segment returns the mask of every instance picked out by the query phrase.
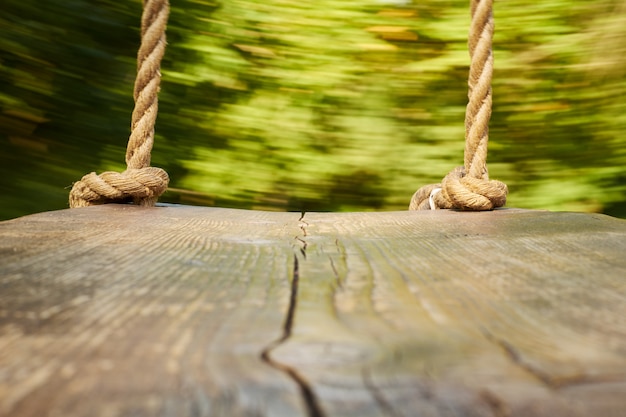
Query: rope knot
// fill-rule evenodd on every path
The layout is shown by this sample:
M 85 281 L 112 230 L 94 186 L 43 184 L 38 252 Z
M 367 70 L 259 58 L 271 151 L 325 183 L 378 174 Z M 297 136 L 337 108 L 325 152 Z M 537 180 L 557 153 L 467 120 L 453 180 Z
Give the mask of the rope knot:
M 466 175 L 464 167 L 457 167 L 447 175 L 440 184 L 428 185 L 421 188 L 413 195 L 409 209 L 414 210 L 443 209 L 455 209 L 477 211 L 491 210 L 505 205 L 508 188 L 503 182 L 488 179 L 487 175 L 482 178 L 476 178 Z
M 150 167 L 151 151 L 153 146 L 155 132 L 154 128 L 158 110 L 158 95 L 161 76 L 160 64 L 165 51 L 166 41 L 165 31 L 170 8 L 168 0 L 144 0 L 141 27 L 141 43 L 137 57 L 138 69 L 134 89 L 135 107 L 132 114 L 131 129 L 126 155 L 127 170 L 121 173 L 113 172 L 104 172 L 99 175 L 93 172 L 84 176 L 81 180 L 74 184 L 70 193 L 70 208 L 110 203 L 131 202 L 144 206 L 154 206 L 158 198 L 167 188 L 169 181 L 169 175 L 161 168 Z
M 493 17 L 493 0 L 471 0 L 471 11 L 472 19 L 469 36 L 470 66 L 468 100 L 465 121 L 465 140 L 464 167 L 458 167 L 448 174 L 440 184 L 423 186 L 413 195 L 409 209 L 416 210 L 450 208 L 479 211 L 492 209 L 503 206 L 506 202 L 507 186 L 499 181 L 489 180 L 486 163 L 488 140 L 488 125 L 492 109 L 492 92 L 491 83 L 493 72 L 493 60 L 492 45 L 494 24 Z
M 104 172 L 98 175 L 94 172 L 88 174 L 74 184 L 70 193 L 70 204 L 71 208 L 111 203 L 120 203 L 132 201 L 136 204 L 144 206 L 153 206 L 158 198 L 167 188 L 169 181 L 169 176 L 163 169 L 155 167 L 147 167 L 136 169 L 128 169 L 121 173 L 110 171 Z

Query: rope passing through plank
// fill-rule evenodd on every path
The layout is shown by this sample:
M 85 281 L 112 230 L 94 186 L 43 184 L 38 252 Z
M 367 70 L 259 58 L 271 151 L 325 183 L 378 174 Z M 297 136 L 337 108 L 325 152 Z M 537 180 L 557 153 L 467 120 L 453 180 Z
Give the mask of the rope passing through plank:
M 438 184 L 427 185 L 419 189 L 413 196 L 408 210 L 455 209 L 478 211 L 491 210 L 505 205 L 508 192 L 507 185 L 499 181 L 489 179 L 486 162 L 488 142 L 488 125 L 492 109 L 492 91 L 491 84 L 493 72 L 493 58 L 492 45 L 494 28 L 493 7 L 493 0 L 471 0 L 471 23 L 468 42 L 471 61 L 468 83 L 469 89 L 465 120 L 465 141 L 464 166 L 455 168 Z
M 132 201 L 136 204 L 144 206 L 154 206 L 158 198 L 167 188 L 169 181 L 169 176 L 162 168 L 150 167 L 151 151 L 154 143 L 155 125 L 158 109 L 158 94 L 160 86 L 160 64 L 164 54 L 166 45 L 165 31 L 169 14 L 169 0 L 144 0 L 141 27 L 141 43 L 138 54 L 138 67 L 134 90 L 135 107 L 132 114 L 131 130 L 126 153 L 127 170 L 121 173 L 113 172 L 104 172 L 99 175 L 93 172 L 84 176 L 81 180 L 73 184 L 69 199 L 71 208 L 101 204 Z

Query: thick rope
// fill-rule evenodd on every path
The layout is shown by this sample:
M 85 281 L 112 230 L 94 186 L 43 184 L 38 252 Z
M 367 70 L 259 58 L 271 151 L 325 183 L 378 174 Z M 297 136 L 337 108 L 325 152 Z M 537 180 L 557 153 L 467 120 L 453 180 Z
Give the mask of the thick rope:
M 136 204 L 144 206 L 153 206 L 159 197 L 167 188 L 169 177 L 164 170 L 150 166 L 151 151 L 154 143 L 154 130 L 158 109 L 158 95 L 160 83 L 160 63 L 165 52 L 166 40 L 165 32 L 169 13 L 169 0 L 144 0 L 141 30 L 141 44 L 138 54 L 138 68 L 134 91 L 135 108 L 132 114 L 131 130 L 126 153 L 127 170 L 122 173 L 107 172 L 97 175 L 92 172 L 74 184 L 70 193 L 70 208 L 101 204 L 132 201 Z
M 408 210 L 416 210 L 450 208 L 479 211 L 492 209 L 503 206 L 506 202 L 507 186 L 502 182 L 489 179 L 486 162 L 488 143 L 488 127 L 492 106 L 492 93 L 491 84 L 493 72 L 493 59 L 492 44 L 494 28 L 493 7 L 493 0 L 471 0 L 471 12 L 472 20 L 469 33 L 469 49 L 471 61 L 468 83 L 469 87 L 465 121 L 465 141 L 464 166 L 456 168 L 445 177 L 441 183 L 422 187 L 414 194 Z

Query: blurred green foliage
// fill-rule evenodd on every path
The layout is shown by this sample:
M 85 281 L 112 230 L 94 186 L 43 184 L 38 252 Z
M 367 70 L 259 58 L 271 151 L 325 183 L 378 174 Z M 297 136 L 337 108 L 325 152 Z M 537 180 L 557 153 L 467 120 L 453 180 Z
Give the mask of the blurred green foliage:
M 168 48 L 162 65 L 163 79 L 153 165 L 166 169 L 171 177 L 171 188 L 160 201 L 273 210 L 405 210 L 413 192 L 422 185 L 437 182 L 463 160 L 464 112 L 467 99 L 468 56 L 466 42 L 469 19 L 468 1 L 319 0 L 311 3 L 292 0 L 173 0 L 168 32 Z M 496 3 L 494 110 L 490 132 L 489 174 L 510 185 L 509 207 L 603 212 L 626 218 L 626 0 L 548 0 L 537 2 L 510 0 Z M 0 180 L 0 219 L 67 207 L 68 187 L 89 171 L 124 170 L 124 153 L 129 129 L 141 2 L 124 0 L 2 0 L 0 19 Z

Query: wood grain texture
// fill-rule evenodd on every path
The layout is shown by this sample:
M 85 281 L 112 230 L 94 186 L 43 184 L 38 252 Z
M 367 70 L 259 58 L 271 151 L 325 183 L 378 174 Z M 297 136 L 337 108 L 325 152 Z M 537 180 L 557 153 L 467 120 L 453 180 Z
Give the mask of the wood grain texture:
M 531 211 L 510 209 L 478 213 L 448 211 L 371 213 L 282 213 L 176 206 L 149 208 L 109 205 L 40 214 L 0 223 L 0 416 L 309 416 L 313 417 L 376 416 L 623 416 L 626 409 L 626 222 L 601 215 Z

